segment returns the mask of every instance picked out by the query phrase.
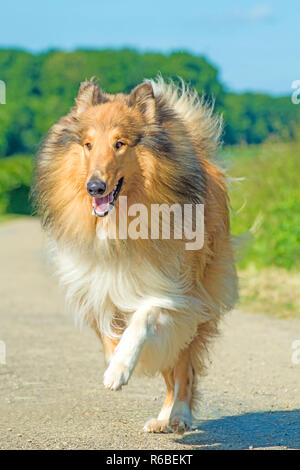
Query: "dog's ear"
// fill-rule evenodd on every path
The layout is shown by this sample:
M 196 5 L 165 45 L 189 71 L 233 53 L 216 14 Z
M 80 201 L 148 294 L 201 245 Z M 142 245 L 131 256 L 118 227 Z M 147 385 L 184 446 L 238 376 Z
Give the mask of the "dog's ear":
M 81 83 L 78 94 L 77 98 L 75 100 L 76 104 L 75 108 L 77 116 L 85 111 L 89 106 L 91 106 L 106 102 L 107 100 L 106 96 L 102 93 L 97 83 L 96 84 L 92 78 L 91 80 L 87 81 Z
M 129 97 L 129 106 L 136 106 L 144 117 L 146 118 L 147 122 L 154 122 L 156 114 L 156 106 L 154 94 L 152 86 L 150 82 L 145 82 L 133 89 Z

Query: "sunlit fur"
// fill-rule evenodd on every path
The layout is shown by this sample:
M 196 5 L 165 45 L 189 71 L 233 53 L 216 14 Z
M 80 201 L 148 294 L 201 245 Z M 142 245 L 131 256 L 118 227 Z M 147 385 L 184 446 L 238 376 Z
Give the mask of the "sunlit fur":
M 59 277 L 66 290 L 66 298 L 79 323 L 85 321 L 96 329 L 101 338 L 108 337 L 118 339 L 130 321 L 132 314 L 145 305 L 156 312 L 153 330 L 142 351 L 137 367 L 140 371 L 151 374 L 173 368 L 182 350 L 189 348 L 192 367 L 196 377 L 203 371 L 204 361 L 210 338 L 216 335 L 220 316 L 233 307 L 237 297 L 237 285 L 232 242 L 230 234 L 228 201 L 225 178 L 222 172 L 211 162 L 218 146 L 222 127 L 219 119 L 212 115 L 212 108 L 207 105 L 183 84 L 180 88 L 159 78 L 154 81 L 144 83 L 129 95 L 108 95 L 103 93 L 93 81 L 84 82 L 81 86 L 75 107 L 51 129 L 41 147 L 38 157 L 34 191 L 42 224 L 49 234 Z M 128 197 L 128 206 L 133 203 L 144 203 L 149 209 L 152 203 L 167 204 L 203 203 L 205 214 L 205 235 L 203 249 L 196 251 L 186 251 L 184 240 L 112 240 L 105 236 L 109 216 L 100 219 L 92 215 L 92 199 L 86 189 L 87 182 L 92 175 L 101 175 L 110 192 L 120 177 L 125 177 L 121 195 Z M 111 149 L 115 138 L 122 138 L 128 145 L 118 154 Z M 93 141 L 93 150 L 88 154 L 84 145 L 87 140 Z M 117 202 L 115 209 L 117 217 L 124 217 Z M 101 231 L 102 239 L 97 236 L 96 230 Z

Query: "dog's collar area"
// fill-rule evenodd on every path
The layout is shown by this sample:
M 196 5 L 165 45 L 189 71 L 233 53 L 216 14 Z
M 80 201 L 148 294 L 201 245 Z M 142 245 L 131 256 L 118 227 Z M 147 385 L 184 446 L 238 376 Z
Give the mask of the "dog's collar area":
M 114 207 L 121 190 L 123 184 L 124 178 L 122 178 L 124 177 L 120 178 L 117 184 L 113 190 L 107 195 L 103 197 L 93 197 L 93 214 L 97 216 L 98 217 L 104 217 L 109 214 L 109 213 Z

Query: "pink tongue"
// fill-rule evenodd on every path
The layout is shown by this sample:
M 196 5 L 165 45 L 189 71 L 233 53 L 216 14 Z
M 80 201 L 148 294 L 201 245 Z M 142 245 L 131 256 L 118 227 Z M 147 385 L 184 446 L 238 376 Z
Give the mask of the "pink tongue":
M 106 197 L 99 198 L 95 198 L 95 206 L 97 211 L 101 212 L 101 213 L 106 211 L 109 207 L 109 205 L 113 200 L 113 190 L 112 192 L 105 196 Z

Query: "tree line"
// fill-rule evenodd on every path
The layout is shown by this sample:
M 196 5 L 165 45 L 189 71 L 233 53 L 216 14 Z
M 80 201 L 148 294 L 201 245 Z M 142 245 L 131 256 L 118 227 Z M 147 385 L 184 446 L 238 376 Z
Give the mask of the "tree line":
M 128 92 L 145 78 L 153 78 L 159 73 L 166 79 L 172 78 L 175 82 L 180 77 L 197 90 L 200 95 L 204 94 L 208 100 L 214 100 L 216 111 L 223 114 L 225 124 L 223 138 L 224 143 L 231 145 L 242 143 L 259 144 L 271 136 L 286 140 L 294 138 L 300 121 L 299 107 L 292 105 L 290 97 L 273 97 L 266 94 L 242 93 L 231 93 L 220 81 L 218 69 L 205 58 L 185 52 L 173 52 L 169 54 L 141 52 L 129 49 L 117 50 L 77 50 L 73 52 L 67 52 L 55 50 L 37 54 L 32 54 L 22 50 L 0 49 L 0 80 L 6 84 L 6 105 L 0 105 L 0 157 L 23 153 L 31 154 L 35 152 L 40 141 L 51 125 L 72 106 L 80 82 L 93 76 L 97 78 L 102 88 L 109 93 Z

